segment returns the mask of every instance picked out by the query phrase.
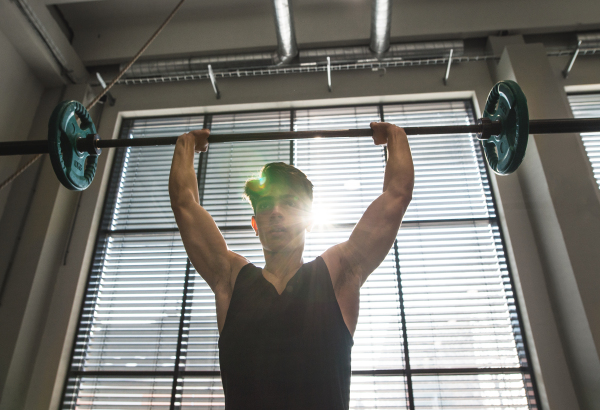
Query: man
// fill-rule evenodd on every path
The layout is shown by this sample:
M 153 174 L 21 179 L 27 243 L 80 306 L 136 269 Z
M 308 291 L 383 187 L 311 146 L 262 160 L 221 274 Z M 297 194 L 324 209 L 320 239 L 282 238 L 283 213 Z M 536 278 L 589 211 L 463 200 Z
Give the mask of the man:
M 414 180 L 413 164 L 407 137 L 402 129 L 388 123 L 372 123 L 374 144 L 387 146 L 388 157 L 383 184 L 383 192 L 367 209 L 347 241 L 330 248 L 312 262 L 304 263 L 302 257 L 306 233 L 311 227 L 312 184 L 301 171 L 282 163 L 269 164 L 263 168 L 260 179 L 246 182 L 245 195 L 253 206 L 252 226 L 263 247 L 266 264 L 262 270 L 247 261 L 244 257 L 229 250 L 212 217 L 200 206 L 196 176 L 193 163 L 194 153 L 207 150 L 209 130 L 194 131 L 180 136 L 176 145 L 169 183 L 171 203 L 187 253 L 197 272 L 204 278 L 215 294 L 219 339 L 221 373 L 227 410 L 245 409 L 277 410 L 292 409 L 349 409 L 350 354 L 359 312 L 360 287 L 385 258 L 397 234 L 402 218 L 411 199 Z

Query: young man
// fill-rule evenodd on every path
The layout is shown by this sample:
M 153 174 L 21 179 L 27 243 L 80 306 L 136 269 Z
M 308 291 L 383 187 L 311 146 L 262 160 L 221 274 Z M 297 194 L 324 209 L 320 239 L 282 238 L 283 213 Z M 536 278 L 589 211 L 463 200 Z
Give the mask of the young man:
M 350 356 L 354 333 L 358 319 L 360 287 L 385 258 L 397 234 L 402 218 L 411 199 L 414 180 L 413 164 L 407 137 L 402 129 L 388 123 L 371 123 L 375 145 L 387 145 L 388 158 L 383 185 L 383 193 L 368 207 L 347 241 L 330 248 L 312 262 L 304 263 L 302 257 L 306 233 L 311 227 L 312 184 L 300 170 L 282 163 L 266 164 L 259 179 L 246 182 L 245 194 L 255 211 L 250 222 L 263 247 L 266 264 L 262 270 L 247 261 L 244 257 L 229 250 L 223 237 L 209 213 L 200 206 L 196 175 L 193 164 L 194 152 L 207 151 L 209 130 L 194 131 L 180 136 L 176 145 L 169 183 L 171 203 L 187 253 L 197 272 L 204 278 L 215 294 L 219 333 L 220 365 L 227 410 L 349 409 Z

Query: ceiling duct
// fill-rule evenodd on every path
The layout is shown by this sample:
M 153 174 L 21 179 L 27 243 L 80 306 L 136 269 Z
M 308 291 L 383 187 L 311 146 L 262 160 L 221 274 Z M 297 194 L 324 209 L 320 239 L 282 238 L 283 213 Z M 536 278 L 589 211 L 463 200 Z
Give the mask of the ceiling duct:
M 277 54 L 275 56 L 275 65 L 289 64 L 298 53 L 298 50 L 296 41 L 291 8 L 290 7 L 289 0 L 273 0 L 275 22 L 278 46 Z
M 464 42 L 461 40 L 450 40 L 448 41 L 406 43 L 392 44 L 385 53 L 379 56 L 380 59 L 409 59 L 426 58 L 447 57 L 452 49 L 455 57 L 464 55 Z M 350 62 L 356 62 L 362 60 L 373 60 L 375 57 L 369 47 L 365 46 L 357 46 L 355 47 L 346 47 L 328 48 L 309 50 L 303 50 L 299 52 L 299 57 L 300 63 L 322 62 L 329 56 L 333 62 L 337 63 Z
M 248 53 L 206 57 L 199 57 L 137 62 L 125 73 L 124 78 L 140 78 L 158 76 L 181 76 L 207 72 L 209 63 L 214 70 L 232 70 L 252 67 L 256 68 L 274 66 L 279 57 L 275 57 L 276 53 Z M 464 42 L 460 40 L 392 44 L 386 53 L 382 54 L 381 59 L 395 59 L 446 58 L 452 48 L 454 57 L 461 57 L 464 53 Z M 372 61 L 376 58 L 368 46 L 359 46 L 355 47 L 343 47 L 303 50 L 299 52 L 299 63 L 306 64 L 325 63 L 330 56 L 331 64 L 354 63 L 367 60 Z
M 233 68 L 238 68 L 268 66 L 275 64 L 274 53 L 250 53 L 248 54 L 239 54 L 205 57 L 198 57 L 145 61 L 136 63 L 125 73 L 124 78 L 147 77 L 161 75 L 184 75 L 208 70 L 210 64 L 214 70 Z M 126 64 L 121 64 L 121 71 Z
M 370 50 L 379 57 L 380 57 L 387 51 L 390 46 L 390 36 L 392 9 L 391 0 L 373 0 L 371 29 Z
M 583 49 L 595 48 L 600 48 L 600 33 L 588 33 L 586 34 L 578 34 L 577 37 L 578 43 L 580 48 Z
M 223 69 L 253 67 L 262 67 L 288 64 L 297 56 L 298 51 L 289 0 L 273 0 L 276 31 L 278 46 L 277 51 L 273 53 L 252 53 L 202 57 L 195 57 L 149 61 L 136 63 L 125 73 L 124 78 L 146 77 L 160 75 L 183 75 L 208 70 L 209 64 L 214 70 Z M 126 64 L 121 64 L 120 71 L 124 68 Z

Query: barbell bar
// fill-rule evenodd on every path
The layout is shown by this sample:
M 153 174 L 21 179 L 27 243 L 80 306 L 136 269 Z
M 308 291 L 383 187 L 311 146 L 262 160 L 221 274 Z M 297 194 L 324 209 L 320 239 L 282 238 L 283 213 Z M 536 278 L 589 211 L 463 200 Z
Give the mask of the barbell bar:
M 208 143 L 285 140 L 320 138 L 359 137 L 372 137 L 374 131 L 368 127 L 363 129 L 354 129 L 307 131 L 219 134 L 211 134 L 208 139 Z M 483 118 L 476 124 L 464 125 L 414 127 L 407 127 L 403 128 L 407 135 L 462 134 L 476 134 L 479 140 L 486 140 L 493 135 L 499 135 L 502 131 L 502 124 L 500 120 L 486 122 Z M 583 119 L 567 119 L 529 120 L 529 134 L 583 133 L 600 131 L 600 118 L 587 118 Z M 78 152 L 88 152 L 94 149 L 157 146 L 175 145 L 179 136 L 171 137 L 156 137 L 150 138 L 97 140 L 93 142 L 86 138 L 79 138 L 76 144 Z M 35 140 L 33 141 L 0 142 L 0 156 L 36 154 L 49 154 L 48 140 Z
M 526 98 L 517 83 L 510 81 L 501 81 L 493 87 L 488 97 L 482 118 L 472 125 L 460 125 L 417 127 L 405 127 L 404 131 L 409 135 L 476 134 L 482 144 L 487 163 L 496 174 L 508 175 L 517 169 L 524 157 L 529 134 L 578 133 L 600 131 L 600 118 L 529 120 Z M 103 148 L 112 148 L 175 145 L 178 136 L 167 137 L 101 140 L 96 132 L 96 128 L 88 112 L 83 105 L 75 101 L 64 101 L 56 107 L 50 119 L 48 129 L 48 140 L 0 143 L 0 155 L 50 154 L 51 161 L 56 175 L 63 185 L 72 190 L 85 190 L 91 183 L 95 174 L 98 156 Z M 370 137 L 374 132 L 369 128 L 364 129 L 226 134 L 213 134 L 208 138 L 209 143 L 303 139 L 314 138 L 359 137 Z

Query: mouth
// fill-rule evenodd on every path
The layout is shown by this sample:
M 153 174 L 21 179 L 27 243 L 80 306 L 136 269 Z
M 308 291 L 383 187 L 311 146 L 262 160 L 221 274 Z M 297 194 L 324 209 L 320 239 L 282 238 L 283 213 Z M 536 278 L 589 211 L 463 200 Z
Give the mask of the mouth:
M 287 229 L 281 226 L 273 226 L 275 227 L 271 227 L 269 231 L 271 233 L 283 233 L 287 231 Z

